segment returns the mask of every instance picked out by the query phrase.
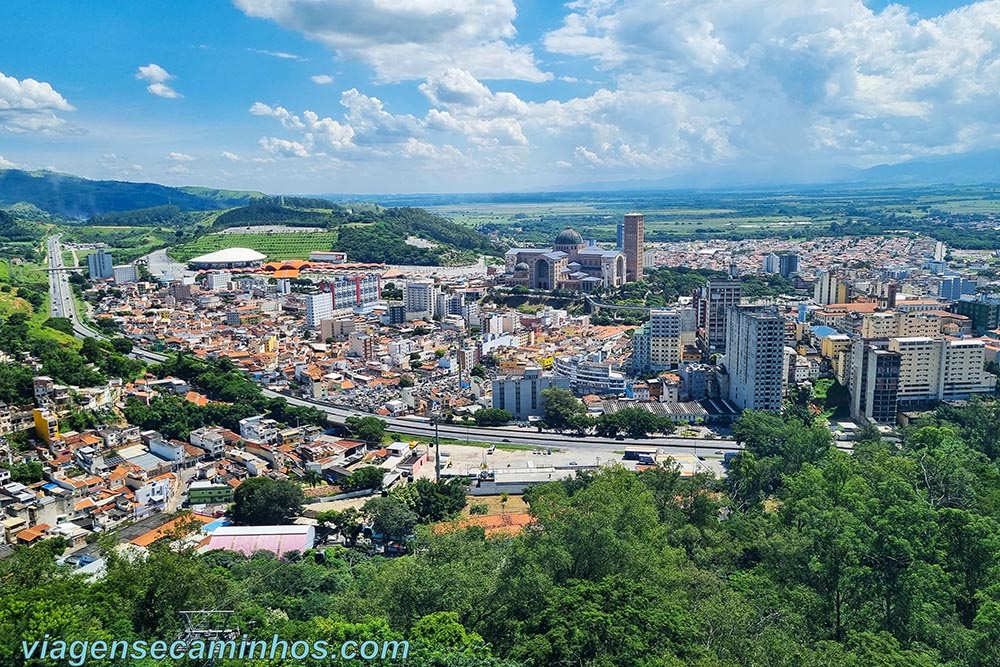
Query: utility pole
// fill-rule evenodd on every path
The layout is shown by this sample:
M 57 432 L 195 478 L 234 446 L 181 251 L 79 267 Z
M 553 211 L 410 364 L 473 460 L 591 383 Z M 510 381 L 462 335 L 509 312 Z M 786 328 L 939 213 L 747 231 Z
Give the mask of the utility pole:
M 202 641 L 206 644 L 215 641 L 227 641 L 235 639 L 239 634 L 239 629 L 229 627 L 229 623 L 234 611 L 230 610 L 192 610 L 192 611 L 179 611 L 185 622 L 185 629 L 180 639 L 188 645 L 197 640 Z M 207 666 L 214 667 L 216 663 L 214 653 L 210 651 Z
M 439 427 L 439 416 L 435 415 L 432 420 L 435 430 L 435 482 L 439 484 L 440 480 L 441 465 L 440 462 L 440 450 Z

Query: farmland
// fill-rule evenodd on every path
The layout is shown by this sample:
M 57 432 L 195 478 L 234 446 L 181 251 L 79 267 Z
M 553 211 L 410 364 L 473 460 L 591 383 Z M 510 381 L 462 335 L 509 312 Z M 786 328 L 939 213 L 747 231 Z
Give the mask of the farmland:
M 193 241 L 172 248 L 169 252 L 170 256 L 178 261 L 186 261 L 194 257 L 227 248 L 238 247 L 250 248 L 266 255 L 270 259 L 280 260 L 289 259 L 306 259 L 311 251 L 320 250 L 332 250 L 338 235 L 333 231 L 316 232 L 312 231 L 285 231 L 266 233 L 218 233 L 205 235 Z

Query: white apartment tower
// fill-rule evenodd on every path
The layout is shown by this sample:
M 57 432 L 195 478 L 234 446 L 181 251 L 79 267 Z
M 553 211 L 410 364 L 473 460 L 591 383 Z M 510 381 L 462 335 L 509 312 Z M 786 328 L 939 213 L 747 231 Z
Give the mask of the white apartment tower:
M 724 364 L 729 376 L 729 399 L 739 410 L 780 410 L 782 406 L 783 374 L 784 361 L 783 357 L 785 328 L 784 318 L 772 309 L 753 306 L 737 306 L 728 311 L 726 351 Z

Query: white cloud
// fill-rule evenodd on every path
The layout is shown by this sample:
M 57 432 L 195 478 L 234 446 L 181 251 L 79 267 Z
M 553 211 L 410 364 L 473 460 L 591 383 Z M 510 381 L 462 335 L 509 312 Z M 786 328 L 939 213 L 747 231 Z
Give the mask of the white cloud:
M 7 159 L 4 156 L 0 155 L 0 169 L 17 169 L 21 168 L 18 164 Z
M 319 85 L 328 85 L 333 83 L 334 79 L 331 75 L 321 74 L 319 75 L 314 75 L 309 78 L 314 82 Z
M 1000 145 L 1000 119 L 996 114 L 996 92 L 1000 87 L 1000 0 L 986 0 L 925 20 L 894 3 L 878 13 L 853 0 L 674 0 L 633 0 L 624 4 L 602 0 L 575 0 L 561 27 L 544 36 L 545 48 L 554 53 L 591 59 L 616 81 L 611 97 L 625 97 L 656 114 L 655 108 L 641 102 L 674 94 L 677 103 L 662 110 L 679 144 L 649 143 L 649 151 L 606 153 L 590 142 L 585 149 L 605 162 L 643 162 L 643 156 L 704 159 L 715 155 L 742 161 L 784 162 L 793 174 L 798 163 L 836 160 L 861 166 L 923 155 L 954 152 Z M 626 135 L 642 132 L 666 141 L 639 118 L 608 114 L 606 122 Z M 589 154 L 576 152 L 581 163 L 595 163 Z M 575 124 L 571 119 L 561 119 L 562 126 Z
M 172 166 L 167 168 L 166 171 L 167 173 L 175 175 L 187 175 L 192 173 L 192 170 L 186 166 L 182 164 L 176 164 Z
M 514 0 L 368 0 L 233 0 L 236 6 L 250 16 L 269 19 L 286 28 L 298 31 L 335 51 L 340 56 L 371 65 L 380 81 L 420 79 L 456 66 L 466 67 L 479 78 L 542 81 L 550 79 L 551 75 L 540 71 L 531 48 L 515 43 L 516 31 L 513 23 L 517 13 Z
M 244 158 L 240 155 L 236 153 L 228 151 L 224 151 L 220 154 L 222 158 L 232 162 L 239 162 L 244 161 Z
M 317 146 L 321 149 L 346 150 L 351 148 L 354 135 L 353 128 L 328 117 L 320 118 L 318 114 L 310 110 L 306 110 L 301 117 L 280 106 L 275 107 L 256 101 L 249 110 L 251 114 L 277 118 L 286 129 L 302 132 L 302 142 L 287 142 L 274 138 L 261 139 L 261 146 L 270 152 L 299 157 L 304 157 L 313 153 Z
M 73 111 L 74 107 L 47 82 L 40 82 L 31 78 L 20 80 L 0 73 L 0 131 L 15 133 L 41 133 L 46 134 L 63 133 L 78 134 L 83 132 L 55 113 L 59 111 Z
M 259 144 L 264 151 L 272 155 L 284 157 L 298 157 L 302 158 L 311 156 L 310 151 L 301 143 L 273 137 L 263 137 L 259 140 Z
M 302 62 L 307 62 L 308 59 L 298 55 L 286 52 L 252 48 L 247 51 L 280 59 L 291 60 Z
M 115 153 L 111 152 L 102 155 L 97 161 L 98 170 L 101 175 L 117 179 L 128 179 L 137 178 L 143 175 L 144 169 L 142 165 L 130 161 L 126 158 L 121 157 Z
M 154 95 L 164 98 L 173 99 L 182 98 L 183 96 L 164 82 L 177 78 L 158 65 L 151 62 L 149 65 L 139 67 L 135 75 L 136 79 L 145 81 L 149 84 L 147 87 L 147 91 Z
M 168 160 L 176 162 L 190 162 L 195 160 L 195 158 L 188 154 L 177 152 L 170 152 L 167 156 Z

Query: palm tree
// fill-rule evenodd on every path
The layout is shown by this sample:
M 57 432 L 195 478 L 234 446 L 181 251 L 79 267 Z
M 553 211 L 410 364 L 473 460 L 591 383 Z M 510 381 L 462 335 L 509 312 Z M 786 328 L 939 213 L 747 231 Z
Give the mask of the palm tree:
M 506 514 L 505 513 L 505 509 L 506 505 L 509 499 L 509 495 L 506 491 L 500 495 L 500 501 L 502 508 L 502 513 Z
M 314 470 L 310 469 L 305 472 L 303 476 L 303 481 L 307 483 L 311 488 L 315 488 L 322 480 L 320 473 Z

